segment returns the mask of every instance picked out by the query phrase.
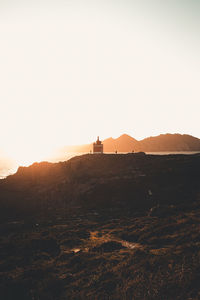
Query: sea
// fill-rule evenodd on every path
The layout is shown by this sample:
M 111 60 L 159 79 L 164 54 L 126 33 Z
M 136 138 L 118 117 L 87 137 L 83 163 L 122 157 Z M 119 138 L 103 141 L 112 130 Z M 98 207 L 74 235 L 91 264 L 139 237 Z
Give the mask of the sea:
M 10 175 L 14 174 L 17 170 L 19 166 L 13 162 L 13 163 L 0 161 L 0 179 L 3 179 Z M 200 153 L 200 151 L 196 152 L 197 151 L 184 151 L 182 152 L 146 152 L 146 154 L 157 155 L 162 155 L 179 154 L 190 155 Z M 46 161 L 53 162 L 66 161 L 70 159 L 75 156 L 86 154 L 87 153 L 79 153 L 75 152 L 77 153 L 71 153 L 67 154 L 65 158 L 59 159 L 50 159 Z M 111 154 L 110 152 L 109 154 Z M 124 152 L 123 154 L 125 154 Z

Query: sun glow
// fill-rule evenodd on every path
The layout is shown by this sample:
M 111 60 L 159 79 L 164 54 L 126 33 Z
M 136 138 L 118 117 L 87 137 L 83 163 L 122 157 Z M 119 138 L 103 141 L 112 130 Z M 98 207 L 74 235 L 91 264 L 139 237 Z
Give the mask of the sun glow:
M 47 148 L 36 146 L 33 145 L 29 146 L 26 145 L 25 147 L 23 144 L 23 147 L 15 147 L 13 151 L 7 151 L 8 154 L 13 160 L 16 164 L 18 166 L 28 166 L 35 162 L 39 162 L 43 161 L 48 160 L 51 155 L 51 150 Z
M 26 1 L 15 1 L 17 6 L 9 5 L 9 1 L 0 1 L 0 72 L 0 149 L 5 150 L 18 164 L 27 165 L 37 161 L 46 160 L 54 149 L 67 145 L 85 144 L 90 143 L 99 135 L 104 139 L 126 133 L 138 139 L 162 133 L 187 133 L 199 137 L 200 128 L 199 121 L 200 102 L 199 75 L 200 64 L 199 55 L 200 51 L 199 18 L 193 17 L 192 22 L 187 18 L 176 18 L 161 6 L 155 11 L 152 5 L 146 6 L 150 1 L 78 1 L 49 1 Z M 162 1 L 170 6 L 171 1 Z M 182 24 L 183 19 L 190 23 Z M 197 23 L 195 27 L 194 19 Z

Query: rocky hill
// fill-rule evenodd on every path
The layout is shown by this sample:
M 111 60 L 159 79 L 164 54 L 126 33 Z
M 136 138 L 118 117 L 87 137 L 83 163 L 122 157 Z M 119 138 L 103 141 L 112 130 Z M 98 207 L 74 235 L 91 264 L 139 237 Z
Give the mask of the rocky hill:
M 196 191 L 199 187 L 200 155 L 171 155 L 163 156 L 145 155 L 145 153 L 137 153 L 133 154 L 113 154 L 95 155 L 89 154 L 75 157 L 66 162 L 54 163 L 42 162 L 44 163 L 36 163 L 28 167 L 20 167 L 16 174 L 9 176 L 4 180 L 0 180 L 0 197 L 1 211 L 11 208 L 15 213 L 21 209 L 32 212 L 35 210 L 40 211 L 64 206 L 73 207 L 77 206 L 89 209 L 94 207 L 97 209 L 109 207 L 132 208 L 143 208 L 147 209 L 158 204 L 171 204 L 175 203 L 195 200 L 197 196 Z
M 122 154 L 82 155 L 61 163 L 36 163 L 29 167 L 20 167 L 16 173 L 0 181 L 0 299 L 13 300 L 32 300 L 103 299 L 118 300 L 122 299 L 153 300 L 199 299 L 200 261 L 200 155 L 178 155 L 156 156 L 137 153 L 135 154 Z

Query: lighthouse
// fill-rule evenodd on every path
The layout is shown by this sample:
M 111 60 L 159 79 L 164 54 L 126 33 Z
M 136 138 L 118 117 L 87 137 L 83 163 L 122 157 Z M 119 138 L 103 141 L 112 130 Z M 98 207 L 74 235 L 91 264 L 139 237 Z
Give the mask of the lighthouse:
M 99 137 L 98 135 L 97 140 L 94 144 L 93 142 L 93 153 L 96 154 L 102 154 L 103 152 L 103 145 L 101 141 L 100 142 Z

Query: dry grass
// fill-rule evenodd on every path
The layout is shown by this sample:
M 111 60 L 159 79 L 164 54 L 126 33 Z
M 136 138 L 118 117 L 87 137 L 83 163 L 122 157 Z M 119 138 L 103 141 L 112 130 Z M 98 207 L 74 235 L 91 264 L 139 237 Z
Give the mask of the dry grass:
M 150 217 L 146 215 L 139 217 L 126 216 L 117 220 L 99 215 L 72 216 L 68 218 L 59 218 L 47 222 L 43 219 L 37 221 L 38 226 L 22 223 L 17 230 L 16 224 L 1 225 L 5 233 L 1 238 L 1 259 L 0 263 L 1 293 L 1 299 L 43 299 L 143 299 L 174 299 L 197 299 L 200 295 L 199 281 L 200 267 L 200 240 L 198 218 L 200 211 L 197 207 L 195 211 L 181 212 L 168 218 Z M 129 241 L 135 240 L 137 235 L 137 244 Z M 128 240 L 121 238 L 128 236 Z

